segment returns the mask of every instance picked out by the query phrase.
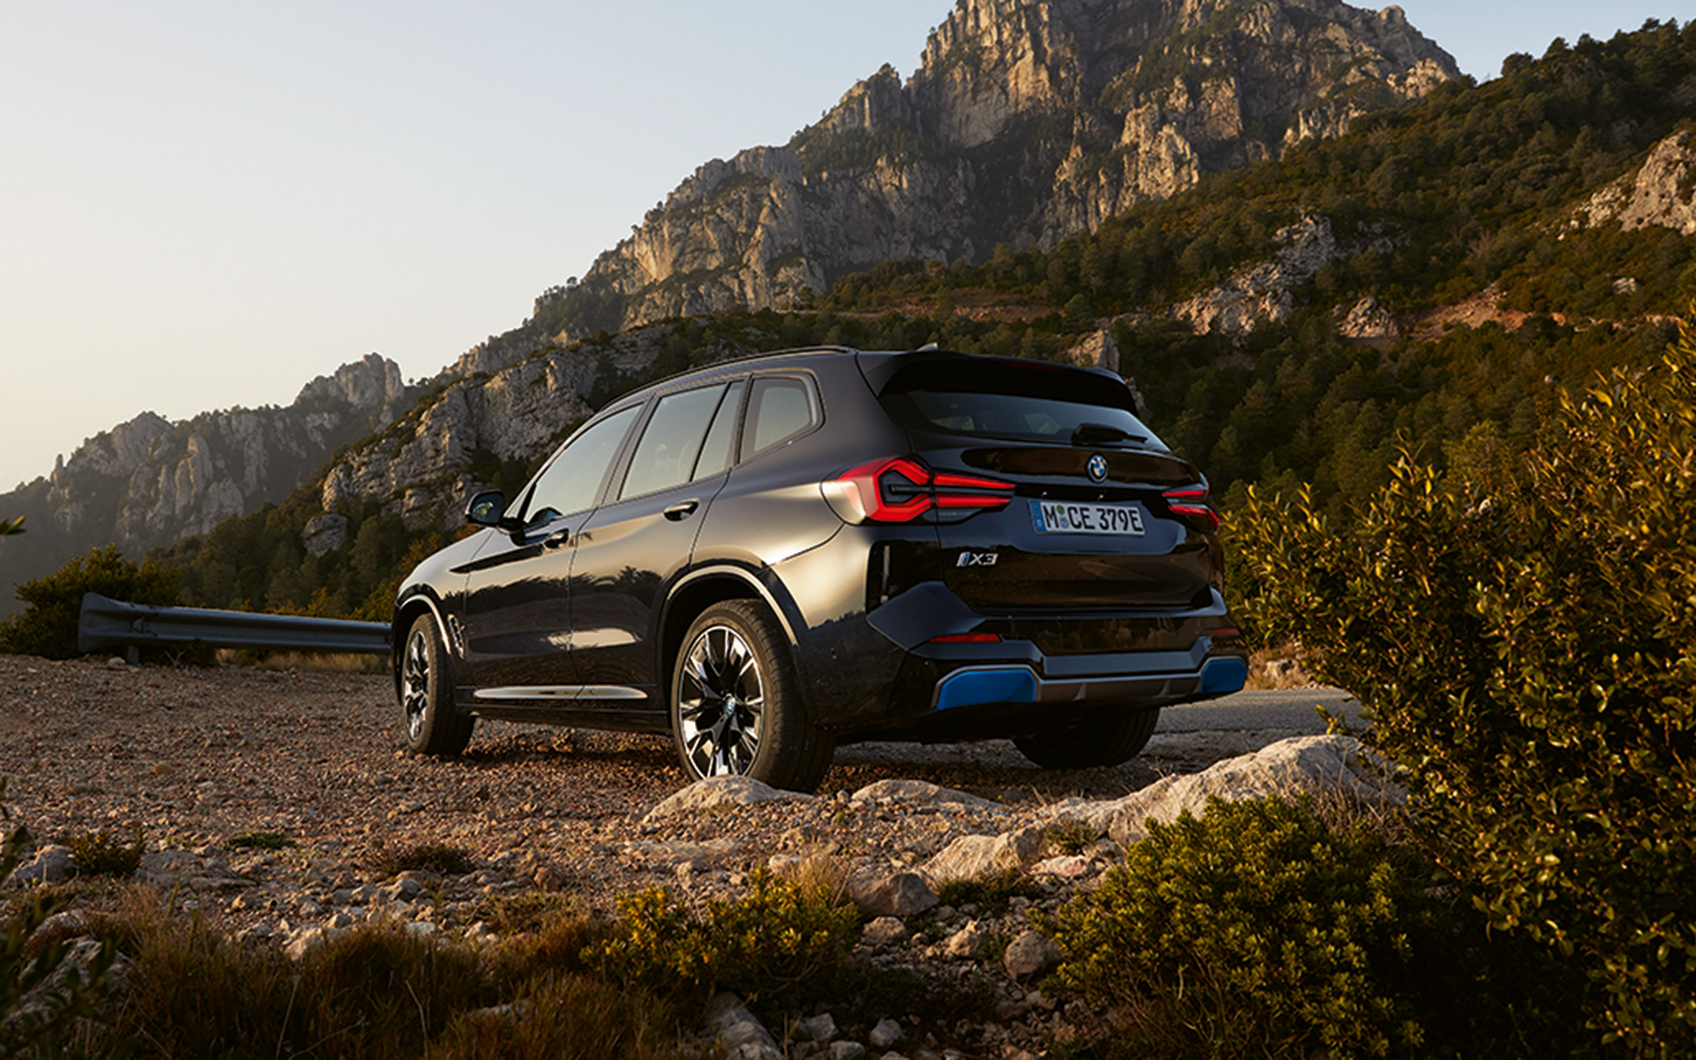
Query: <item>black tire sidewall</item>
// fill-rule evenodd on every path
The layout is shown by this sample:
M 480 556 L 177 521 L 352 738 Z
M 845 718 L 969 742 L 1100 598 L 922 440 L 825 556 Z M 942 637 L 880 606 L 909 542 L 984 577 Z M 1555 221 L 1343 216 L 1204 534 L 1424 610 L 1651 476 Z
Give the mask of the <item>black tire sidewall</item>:
M 418 739 L 414 740 L 408 730 L 403 691 L 400 707 L 403 745 L 412 754 L 451 756 L 462 752 L 469 741 L 475 720 L 458 712 L 452 701 L 452 661 L 432 615 L 422 613 L 410 625 L 402 652 L 410 653 L 414 638 L 422 633 L 428 658 L 428 685 L 423 722 Z M 402 665 L 404 674 L 405 658 L 403 654 Z

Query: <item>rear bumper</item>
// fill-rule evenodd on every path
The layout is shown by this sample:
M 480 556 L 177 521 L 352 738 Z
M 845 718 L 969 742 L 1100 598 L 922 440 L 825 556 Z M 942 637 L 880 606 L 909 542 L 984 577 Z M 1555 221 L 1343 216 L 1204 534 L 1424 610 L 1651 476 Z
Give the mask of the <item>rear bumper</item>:
M 840 739 L 973 739 L 1017 735 L 1048 729 L 1071 718 L 1101 711 L 1138 710 L 1216 697 L 1242 689 L 1248 673 L 1247 654 L 1223 599 L 1215 592 L 1209 605 L 1182 612 L 1122 612 L 1090 616 L 988 616 L 971 612 L 953 599 L 947 609 L 934 606 L 952 595 L 934 591 L 927 617 L 928 637 L 915 632 L 899 654 L 898 670 L 876 710 L 830 716 Z M 907 631 L 874 612 L 871 624 L 885 634 Z M 982 641 L 935 640 L 961 634 L 996 636 Z
M 993 705 L 1038 704 L 1083 706 L 1129 704 L 1147 706 L 1212 697 L 1242 690 L 1247 678 L 1247 660 L 1234 654 L 1204 658 L 1199 665 L 1168 670 L 1168 660 L 1138 660 L 1124 672 L 1098 676 L 1040 676 L 1034 668 L 1024 665 L 968 666 L 952 671 L 936 685 L 931 709 L 938 711 Z M 1197 651 L 1205 655 L 1211 644 L 1197 644 Z

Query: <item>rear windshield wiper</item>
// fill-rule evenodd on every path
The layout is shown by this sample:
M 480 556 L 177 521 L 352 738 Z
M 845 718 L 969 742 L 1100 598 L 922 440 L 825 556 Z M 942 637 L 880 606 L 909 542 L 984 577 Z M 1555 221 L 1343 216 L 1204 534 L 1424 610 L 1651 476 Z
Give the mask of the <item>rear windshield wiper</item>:
M 1120 442 L 1147 442 L 1147 436 L 1132 434 L 1116 426 L 1096 423 L 1085 422 L 1079 424 L 1072 433 L 1070 441 L 1072 445 L 1086 445 L 1109 444 Z

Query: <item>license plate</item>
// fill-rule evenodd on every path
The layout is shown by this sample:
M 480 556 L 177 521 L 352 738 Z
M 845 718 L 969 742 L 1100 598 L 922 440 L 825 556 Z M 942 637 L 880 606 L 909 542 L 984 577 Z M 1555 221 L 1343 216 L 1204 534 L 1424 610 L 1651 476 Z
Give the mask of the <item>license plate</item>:
M 1033 501 L 1029 502 L 1033 526 L 1038 533 L 1064 533 L 1127 536 L 1143 536 L 1145 531 L 1140 506 L 1133 504 L 1116 504 Z

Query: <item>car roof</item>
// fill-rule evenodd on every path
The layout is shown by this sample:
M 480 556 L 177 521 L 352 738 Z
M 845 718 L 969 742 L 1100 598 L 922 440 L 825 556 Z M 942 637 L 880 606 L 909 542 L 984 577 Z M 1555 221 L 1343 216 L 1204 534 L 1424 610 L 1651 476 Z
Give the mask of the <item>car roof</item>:
M 879 391 L 898 367 L 915 361 L 996 362 L 1034 367 L 1090 372 L 1122 382 L 1121 377 L 1107 369 L 1041 361 L 963 353 L 927 346 L 917 350 L 869 351 L 843 346 L 811 346 L 771 351 L 732 358 L 679 372 L 630 391 L 607 403 L 600 412 L 633 399 L 644 399 L 656 392 L 672 389 L 681 381 L 707 381 L 726 376 L 739 375 L 752 370 L 802 367 L 823 361 L 853 360 L 857 363 L 874 392 Z

